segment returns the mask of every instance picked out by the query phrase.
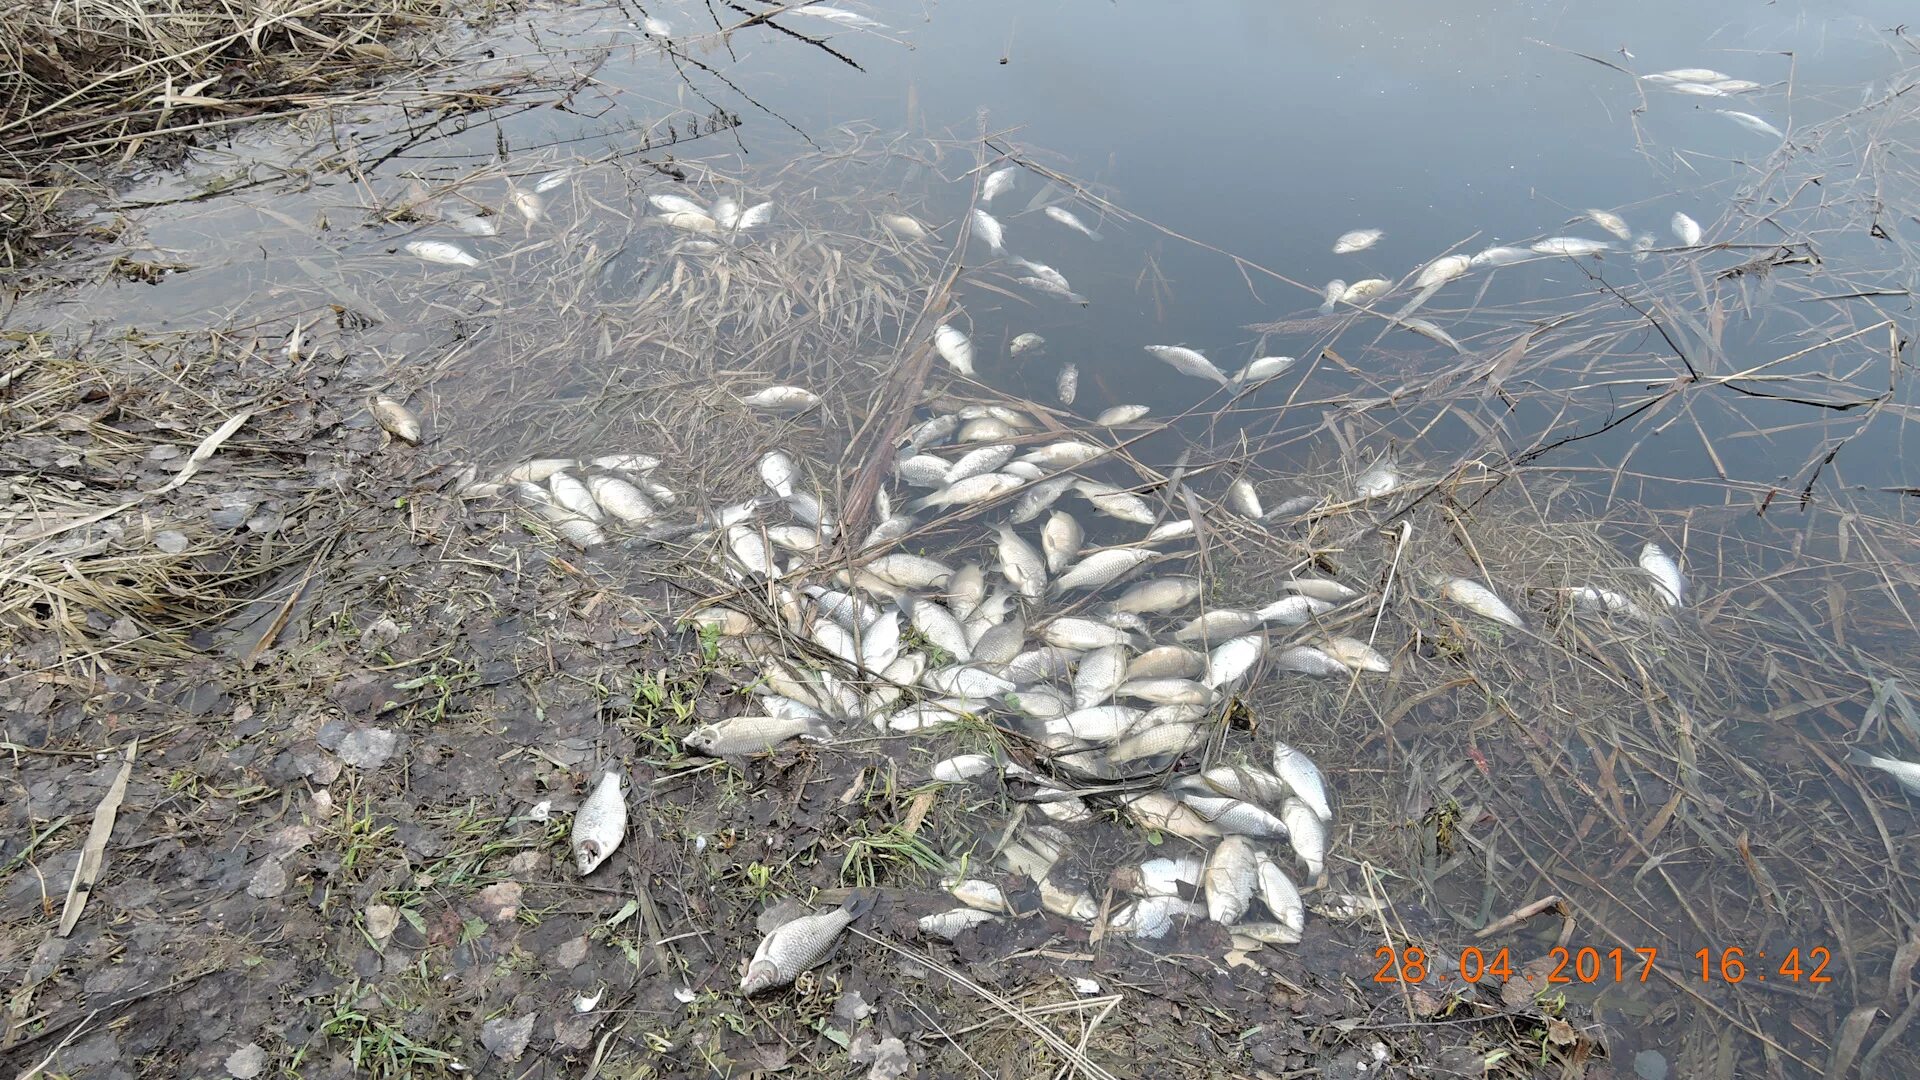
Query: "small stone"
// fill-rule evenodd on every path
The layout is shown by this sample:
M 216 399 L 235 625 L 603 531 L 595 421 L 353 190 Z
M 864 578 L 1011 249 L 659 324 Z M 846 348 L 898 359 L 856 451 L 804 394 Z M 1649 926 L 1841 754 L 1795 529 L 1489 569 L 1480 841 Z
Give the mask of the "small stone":
M 903 1042 L 896 1037 L 888 1036 L 880 1042 L 875 1049 L 873 1063 L 868 1073 L 868 1080 L 900 1080 L 913 1074 L 914 1066 Z
M 189 541 L 185 534 L 175 530 L 165 530 L 154 535 L 153 539 L 154 545 L 166 554 L 177 555 L 186 550 L 189 545 Z
M 337 752 L 340 761 L 349 766 L 360 769 L 375 769 L 386 763 L 394 752 L 398 742 L 398 736 L 392 731 L 380 728 L 362 728 L 346 735 L 340 742 Z
M 290 878 L 280 857 L 269 857 L 264 860 L 248 885 L 247 891 L 250 896 L 261 899 L 273 898 L 281 895 L 289 888 Z
M 312 827 L 301 825 L 288 825 L 277 830 L 265 841 L 272 855 L 283 857 L 311 843 L 315 831 Z
M 479 891 L 474 898 L 474 908 L 485 921 L 498 924 L 512 919 L 517 915 L 523 889 L 519 883 L 510 881 L 492 884 Z
M 1659 1051 L 1647 1050 L 1636 1054 L 1634 1061 L 1634 1073 L 1643 1080 L 1666 1080 L 1669 1072 L 1668 1062 Z
M 303 775 L 320 785 L 331 784 L 340 774 L 343 768 L 339 761 L 316 743 L 303 741 L 295 744 L 290 750 L 293 766 Z
M 399 910 L 391 905 L 381 904 L 371 904 L 366 908 L 365 919 L 367 933 L 377 946 L 383 946 L 396 930 L 400 919 Z
M 560 970 L 571 970 L 583 964 L 588 956 L 589 942 L 585 935 L 564 941 L 554 948 L 549 955 L 549 960 L 553 967 Z
M 530 1013 L 514 1019 L 499 1018 L 488 1020 L 483 1024 L 480 1037 L 482 1045 L 491 1053 L 503 1061 L 511 1063 L 520 1059 L 530 1040 L 535 1020 L 535 1015 Z
M 225 1065 L 230 1075 L 237 1080 L 253 1080 L 264 1071 L 267 1059 L 265 1050 L 256 1043 L 249 1043 L 236 1051 L 227 1058 Z
M 507 871 L 516 875 L 531 876 L 540 870 L 547 863 L 547 854 L 539 851 L 523 851 L 511 858 L 507 864 Z
M 595 1021 L 591 1016 L 570 1016 L 555 1021 L 553 1028 L 554 1041 L 562 1049 L 573 1051 L 584 1050 L 591 1044 Z

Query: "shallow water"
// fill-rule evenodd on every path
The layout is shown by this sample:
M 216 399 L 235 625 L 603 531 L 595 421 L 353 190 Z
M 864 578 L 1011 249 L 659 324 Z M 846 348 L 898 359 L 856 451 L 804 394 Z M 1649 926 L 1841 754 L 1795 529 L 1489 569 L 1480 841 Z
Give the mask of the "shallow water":
M 661 230 L 631 225 L 646 194 L 687 189 L 707 198 L 732 186 L 671 181 L 657 144 L 719 106 L 741 123 L 671 148 L 682 169 L 715 172 L 785 204 L 856 197 L 876 210 L 908 205 L 956 238 L 977 134 L 1079 181 L 1138 220 L 1071 204 L 1106 235 L 1098 245 L 1027 210 L 1048 185 L 1031 172 L 996 202 L 1013 252 L 1057 266 L 1092 303 L 1088 309 L 961 284 L 958 295 L 992 387 L 1050 402 L 1057 363 L 1072 358 L 1082 373 L 1075 414 L 1138 401 L 1162 417 L 1190 409 L 1212 388 L 1148 358 L 1142 345 L 1185 342 L 1232 372 L 1256 355 L 1294 354 L 1302 365 L 1215 417 L 1219 400 L 1135 452 L 1162 465 L 1191 440 L 1226 454 L 1243 447 L 1282 488 L 1299 468 L 1327 471 L 1341 451 L 1321 422 L 1333 411 L 1360 464 L 1393 447 L 1431 474 L 1472 458 L 1496 467 L 1524 456 L 1531 480 L 1572 479 L 1583 511 L 1607 519 L 1624 550 L 1648 521 L 1679 542 L 1723 617 L 1793 630 L 1752 583 L 1775 574 L 1799 604 L 1854 584 L 1842 517 L 1857 504 L 1899 519 L 1905 507 L 1870 490 L 1903 484 L 1912 328 L 1910 235 L 1916 180 L 1884 152 L 1915 137 L 1914 108 L 1896 100 L 1837 127 L 1815 128 L 1912 82 L 1896 5 L 1493 5 L 1457 17 L 1414 2 L 1283 12 L 1258 3 L 1038 6 L 998 0 L 963 5 L 863 7 L 889 29 L 865 33 L 789 16 L 847 58 L 756 26 L 717 42 L 706 8 L 647 9 L 675 27 L 675 56 L 635 33 L 622 9 L 540 9 L 484 34 L 503 72 L 516 63 L 593 76 L 434 127 L 381 110 L 308 122 L 299 138 L 255 133 L 135 192 L 138 256 L 193 267 L 153 285 L 109 284 L 73 291 L 29 318 L 69 328 L 194 324 L 212 309 L 273 339 L 333 301 L 373 316 L 380 326 L 355 340 L 357 376 L 421 391 L 431 428 L 484 465 L 648 435 L 606 383 L 612 354 L 653 344 L 616 314 L 660 266 Z M 1469 357 L 1367 318 L 1316 314 L 1328 278 L 1401 277 L 1440 253 L 1561 235 L 1607 238 L 1582 212 L 1612 209 L 1669 248 L 1668 217 L 1683 210 L 1728 249 L 1533 261 L 1452 283 L 1420 311 L 1460 340 Z M 526 180 L 573 162 L 577 172 L 532 226 L 501 213 L 502 237 L 464 240 L 487 264 L 467 273 L 392 253 L 407 238 L 460 239 L 443 224 L 377 221 L 369 205 L 480 173 L 472 195 L 501 210 L 504 170 Z M 1736 731 L 1756 702 L 1787 707 L 1758 651 L 1713 666 L 1694 700 L 1725 691 L 1729 739 L 1760 760 L 1769 739 Z M 1704 65 L 1767 87 L 1727 99 L 1686 96 L 1648 85 L 1575 52 L 1640 72 Z M 1467 387 L 1528 327 L 1572 349 L 1496 394 Z M 1602 431 L 1695 367 L 1707 381 L 1813 349 L 1766 372 L 1800 378 L 1702 387 Z M 1605 1017 L 1629 1048 L 1675 1049 L 1682 1040 L 1630 1004 Z M 1811 245 L 1823 262 L 1722 280 L 1717 275 L 1760 254 Z M 1456 918 L 1494 919 L 1527 895 L 1484 897 L 1435 888 Z M 1850 1005 L 1814 991 L 1796 999 L 1824 1049 Z M 1912 639 L 1892 615 L 1862 614 L 1869 654 Z M 1653 313 L 1687 357 L 1595 280 L 1668 305 Z M 1717 114 L 1717 107 L 1754 112 L 1788 132 L 1792 151 Z M 1383 241 L 1359 255 L 1331 255 L 1333 237 L 1361 226 L 1385 229 Z M 1029 329 L 1048 338 L 1044 355 L 1013 363 L 1000 346 Z M 790 162 L 845 162 L 812 174 L 847 190 L 797 183 Z M 551 325 L 616 326 L 577 338 L 551 353 Z M 1334 695 L 1299 714 L 1334 724 L 1348 702 Z M 1514 788 L 1533 782 L 1520 757 L 1494 753 Z M 1581 870 L 1603 880 L 1625 865 L 1609 850 Z M 1778 1001 L 1736 1000 L 1755 1028 Z M 1447 730 L 1464 709 L 1404 721 Z M 1836 677 L 1852 708 L 1860 680 Z M 1020 293 L 990 266 L 984 280 Z M 1676 939 L 1686 924 L 1654 918 Z

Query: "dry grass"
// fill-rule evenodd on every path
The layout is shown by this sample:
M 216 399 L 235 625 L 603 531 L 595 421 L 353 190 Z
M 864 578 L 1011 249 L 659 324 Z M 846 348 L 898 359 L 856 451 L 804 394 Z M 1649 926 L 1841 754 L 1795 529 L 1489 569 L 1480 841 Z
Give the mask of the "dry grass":
M 97 182 L 101 166 L 260 115 L 310 106 L 343 83 L 358 86 L 418 63 L 389 43 L 397 34 L 443 20 L 452 6 L 445 0 L 270 0 L 242 3 L 225 0 L 7 0 L 0 4 L 0 66 L 10 74 L 0 85 L 0 265 L 15 266 L 32 253 L 63 238 L 56 210 L 61 194 Z

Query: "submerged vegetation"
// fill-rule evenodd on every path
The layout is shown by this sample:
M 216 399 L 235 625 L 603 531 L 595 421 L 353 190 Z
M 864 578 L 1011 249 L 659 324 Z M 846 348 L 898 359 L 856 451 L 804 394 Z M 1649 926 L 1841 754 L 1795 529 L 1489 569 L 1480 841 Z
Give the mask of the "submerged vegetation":
M 737 122 L 699 94 L 608 147 L 510 146 L 503 123 L 422 138 L 389 83 L 349 92 L 361 131 L 270 208 L 206 200 L 250 229 L 267 287 L 189 329 L 8 330 L 0 360 L 0 464 L 0 707 L 22 782 L 9 781 L 0 880 L 18 909 L 55 913 L 105 784 L 92 757 L 139 735 L 141 759 L 90 910 L 69 942 L 22 918 L 0 938 L 0 967 L 20 980 L 0 1053 L 94 1055 L 118 1036 L 175 1073 L 273 1066 L 400 1077 L 521 1059 L 546 1075 L 736 1075 L 752 1069 L 948 1075 L 1128 1075 L 1131 1061 L 1277 1075 L 1360 1066 L 1463 1075 L 1911 1073 L 1911 802 L 1853 754 L 1920 759 L 1912 516 L 1899 492 L 1854 490 L 1908 423 L 1911 253 L 1884 207 L 1911 201 L 1912 67 L 1881 87 L 1783 130 L 1752 114 L 1761 86 L 1705 69 L 1633 78 L 1636 96 L 1717 99 L 1762 155 L 1725 187 L 1535 223 L 1527 239 L 1470 242 L 1383 270 L 1398 227 L 1331 228 L 1320 243 L 1365 269 L 1326 285 L 1205 247 L 989 129 L 938 137 L 847 126 L 769 162 L 653 151 Z M 16 29 L 29 73 L 1 130 L 42 187 L 63 139 L 103 158 L 263 110 L 296 107 L 354 57 L 403 66 L 389 34 L 442 11 L 361 7 L 286 18 L 256 10 L 95 46 L 49 75 L 49 30 Z M 1284 290 L 1260 324 L 1178 344 L 1115 330 L 1127 283 L 1163 304 L 1155 243 L 1217 255 L 1223 279 Z M 694 86 L 726 42 L 648 18 L 627 31 Z M 776 27 L 812 42 L 823 25 L 890 34 L 862 14 L 815 5 Z M 198 984 L 240 1008 L 230 1028 L 195 1033 Z M 1755 444 L 1805 457 L 1793 476 L 1761 475 Z M 190 62 L 223 65 L 225 83 L 182 79 Z M 132 1018 L 96 1032 L 103 1002 Z

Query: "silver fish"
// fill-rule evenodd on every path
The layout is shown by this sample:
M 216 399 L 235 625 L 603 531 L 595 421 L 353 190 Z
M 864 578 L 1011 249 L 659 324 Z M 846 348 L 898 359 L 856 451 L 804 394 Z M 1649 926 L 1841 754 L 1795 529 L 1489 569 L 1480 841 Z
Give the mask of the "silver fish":
M 793 495 L 793 481 L 799 476 L 799 470 L 792 458 L 783 451 L 776 449 L 764 454 L 759 462 L 759 473 L 764 483 L 775 496 L 784 499 Z
M 999 195 L 1011 190 L 1019 170 L 1017 166 L 1007 166 L 989 173 L 982 184 L 980 199 L 983 203 L 990 202 Z
M 1551 237 L 1531 244 L 1531 250 L 1540 255 L 1577 257 L 1595 254 L 1609 250 L 1611 246 L 1608 242 L 1576 237 Z
M 1013 339 L 1008 347 L 1010 355 L 1017 357 L 1025 353 L 1043 348 L 1046 340 L 1039 334 L 1030 332 L 1020 334 Z
M 1720 113 L 1741 126 L 1753 132 L 1771 137 L 1784 139 L 1784 132 L 1762 118 L 1752 114 L 1740 111 L 1721 109 Z
M 648 201 L 658 210 L 665 214 L 685 213 L 703 216 L 708 216 L 705 208 L 693 200 L 675 194 L 656 194 L 648 196 Z
M 1018 476 L 1000 472 L 971 477 L 917 501 L 909 507 L 915 511 L 938 507 L 968 505 L 992 499 L 1023 486 L 1027 481 Z
M 1280 806 L 1293 795 L 1292 788 L 1275 774 L 1256 766 L 1242 764 L 1216 766 L 1208 769 L 1192 782 L 1191 791 L 1219 793 L 1242 801 L 1271 808 Z
M 1496 245 L 1487 248 L 1471 257 L 1470 261 L 1473 268 L 1479 268 L 1485 266 L 1505 266 L 1529 260 L 1535 257 L 1534 253 L 1526 248 Z
M 1356 494 L 1362 498 L 1377 498 L 1390 493 L 1400 486 L 1401 480 L 1391 459 L 1385 457 L 1356 478 L 1355 488 Z
M 1155 518 L 1153 510 L 1144 500 L 1130 492 L 1103 483 L 1082 480 L 1074 482 L 1073 486 L 1098 512 L 1117 519 L 1143 525 L 1154 524 Z
M 1422 267 L 1412 282 L 1412 287 L 1418 290 L 1436 288 L 1463 276 L 1472 267 L 1472 259 L 1467 255 L 1451 254 L 1438 257 Z
M 1626 595 L 1617 591 L 1589 586 L 1577 586 L 1567 590 L 1575 610 L 1582 613 L 1603 615 L 1620 614 L 1642 621 L 1651 621 L 1646 611 Z
M 899 458 L 895 464 L 895 473 L 903 482 L 916 487 L 938 487 L 944 485 L 952 463 L 927 453 Z
M 1111 549 L 1088 554 L 1054 581 L 1054 592 L 1067 592 L 1075 589 L 1096 588 L 1108 584 L 1159 557 L 1159 553 L 1145 548 Z
M 369 410 L 377 423 L 393 437 L 411 444 L 416 444 L 421 440 L 422 430 L 418 418 L 401 403 L 383 394 L 377 394 L 371 399 Z
M 1334 636 L 1321 641 L 1318 648 L 1355 671 L 1378 673 L 1385 673 L 1391 670 L 1388 659 L 1365 642 L 1346 636 Z
M 1060 886 L 1048 877 L 1041 877 L 1037 883 L 1042 908 L 1051 913 L 1080 922 L 1091 922 L 1098 914 L 1098 905 L 1084 889 Z
M 1290 626 L 1306 625 L 1313 617 L 1331 610 L 1335 605 L 1326 601 L 1303 595 L 1292 595 L 1276 601 L 1254 612 L 1252 616 L 1262 622 Z
M 1230 685 L 1245 675 L 1259 660 L 1267 648 L 1263 635 L 1252 634 L 1231 639 L 1219 645 L 1209 653 L 1207 670 L 1201 681 L 1207 687 L 1217 689 Z
M 544 216 L 545 210 L 544 201 L 532 192 L 514 191 L 511 195 L 511 201 L 528 225 L 537 224 Z
M 1163 678 L 1129 679 L 1117 687 L 1113 696 L 1145 701 L 1155 704 L 1182 704 L 1197 705 L 1209 703 L 1213 696 L 1212 692 L 1199 682 L 1184 678 Z
M 1008 697 L 1008 701 L 1016 711 L 1031 718 L 1044 721 L 1064 717 L 1075 709 L 1071 698 L 1056 688 L 1045 685 L 1035 685 L 1015 690 Z
M 1127 733 L 1144 715 L 1142 710 L 1128 706 L 1112 705 L 1095 705 L 1077 708 L 1064 716 L 1045 721 L 1044 729 L 1048 735 L 1064 735 L 1082 741 L 1101 743 L 1112 741 Z
M 955 414 L 948 413 L 932 417 L 918 425 L 904 437 L 903 447 L 914 453 L 951 441 L 961 422 L 961 418 Z
M 953 666 L 927 672 L 923 679 L 923 684 L 945 695 L 967 698 L 995 699 L 1013 691 L 1015 686 L 1005 679 L 975 667 Z
M 1012 681 L 1023 684 L 1044 680 L 1063 678 L 1068 674 L 1070 662 L 1077 654 L 1076 650 L 1046 645 L 1019 654 L 1002 668 L 1002 675 Z
M 861 546 L 862 550 L 889 545 L 910 533 L 917 527 L 917 521 L 913 516 L 906 514 L 895 514 L 887 517 L 874 527 L 862 541 Z
M 1646 261 L 1656 246 L 1657 240 L 1650 234 L 1642 234 L 1633 241 L 1633 253 L 1631 257 L 1636 263 Z
M 1025 642 L 1026 629 L 1024 619 L 1016 614 L 1006 622 L 990 627 L 973 642 L 974 655 L 977 662 L 987 665 L 999 665 L 1007 663 L 1019 655 Z
M 1017 283 L 1037 291 L 1051 295 L 1083 307 L 1089 306 L 1091 301 L 1062 283 L 1051 278 L 1038 276 L 1021 276 L 1014 279 Z
M 736 231 L 746 231 L 763 226 L 771 221 L 775 205 L 771 202 L 762 202 L 740 211 L 732 227 Z
M 1021 594 L 1029 599 L 1038 600 L 1046 596 L 1047 578 L 1045 563 L 1041 553 L 1014 532 L 1011 526 L 1002 525 L 997 529 L 998 545 L 1002 573 Z
M 1166 678 L 1194 680 L 1204 674 L 1206 659 L 1203 654 L 1179 645 L 1164 645 L 1147 651 L 1134 658 L 1127 670 L 1128 681 Z
M 1331 603 L 1343 603 L 1361 596 L 1359 592 L 1339 582 L 1329 579 L 1308 577 L 1310 578 L 1292 578 L 1283 583 L 1283 587 L 1292 592 Z
M 874 899 L 870 893 L 854 893 L 838 909 L 796 918 L 776 928 L 762 940 L 749 963 L 741 984 L 741 993 L 750 994 L 791 983 L 798 975 L 824 961 L 844 929 L 871 908 Z
M 979 777 L 994 773 L 998 767 L 993 758 L 987 755 L 975 753 L 959 755 L 939 761 L 930 766 L 929 772 L 933 779 L 947 783 L 963 783 Z M 1019 769 L 1018 764 L 1010 763 L 1009 775 L 1015 769 Z
M 1204 863 L 1201 859 L 1191 856 L 1178 856 L 1152 859 L 1135 866 L 1122 867 L 1114 871 L 1110 880 L 1115 889 L 1137 896 L 1154 896 L 1177 897 L 1192 893 L 1198 888 Z
M 1202 886 L 1205 891 L 1209 918 L 1216 923 L 1230 925 L 1238 920 L 1249 907 L 1256 884 L 1257 870 L 1254 846 L 1244 836 L 1228 836 L 1218 844 L 1208 858 L 1202 874 Z
M 1689 82 L 1679 82 L 1670 84 L 1669 89 L 1675 92 L 1697 96 L 1716 97 L 1725 97 L 1729 96 L 1727 91 L 1715 85 Z
M 603 475 L 591 475 L 585 482 L 593 500 L 607 514 L 627 523 L 642 524 L 659 516 L 658 508 L 634 485 L 620 478 Z
M 945 478 L 946 483 L 955 484 L 970 478 L 998 471 L 1016 454 L 1016 447 L 1007 444 L 978 447 L 963 455 L 948 468 Z
M 1095 420 L 1096 425 L 1109 427 L 1130 424 L 1150 414 L 1151 410 L 1147 405 L 1121 405 L 1112 407 L 1102 412 Z
M 1141 722 L 1113 744 L 1108 751 L 1108 759 L 1116 765 L 1125 764 L 1141 760 L 1177 756 L 1198 748 L 1207 740 L 1209 729 L 1195 722 L 1150 723 L 1144 717 Z
M 1714 81 L 1711 85 L 1727 94 L 1745 93 L 1764 88 L 1763 84 L 1749 80 L 1737 79 L 1725 79 Z
M 936 330 L 933 338 L 936 350 L 943 360 L 960 373 L 970 377 L 975 374 L 971 342 L 964 333 L 947 324 L 941 324 Z
M 1253 520 L 1259 520 L 1264 514 L 1257 491 L 1252 482 L 1243 476 L 1234 480 L 1229 486 L 1226 500 L 1228 507 L 1238 514 Z
M 1073 476 L 1063 476 L 1053 479 L 1033 483 L 1016 501 L 1009 515 L 1009 521 L 1016 524 L 1023 524 L 1032 520 L 1052 506 L 1066 491 L 1074 487 L 1079 481 Z
M 971 649 L 960 621 L 952 613 L 935 601 L 910 595 L 902 598 L 902 605 L 907 610 L 912 626 L 936 647 L 944 651 L 955 660 L 963 663 L 971 659 Z
M 1243 634 L 1259 625 L 1261 621 L 1257 615 L 1231 609 L 1213 609 L 1193 619 L 1176 631 L 1174 637 L 1177 642 L 1218 642 Z
M 581 876 L 588 875 L 609 857 L 623 840 L 627 822 L 627 809 L 619 774 L 610 770 L 603 775 L 597 786 L 575 813 L 572 824 L 570 842 L 577 870 Z
M 1080 552 L 1084 543 L 1084 532 L 1077 520 L 1063 511 L 1055 511 L 1042 530 L 1042 549 L 1048 571 L 1057 574 L 1068 565 Z
M 1114 601 L 1114 609 L 1139 614 L 1171 612 L 1199 600 L 1203 590 L 1198 581 L 1190 578 L 1160 578 L 1135 584 Z
M 628 453 L 597 456 L 588 463 L 597 468 L 639 474 L 650 472 L 657 468 L 661 463 L 659 458 L 641 454 Z M 527 477 L 531 479 L 541 479 L 545 477 Z
M 1348 231 L 1337 238 L 1332 248 L 1333 254 L 1352 254 L 1372 248 L 1385 235 L 1383 230 L 1375 228 Z
M 1672 608 L 1682 606 L 1688 586 L 1687 580 L 1677 561 L 1658 544 L 1649 541 L 1643 546 L 1638 561 L 1641 568 L 1653 578 L 1663 597 Z
M 1269 356 L 1254 359 L 1234 377 L 1242 385 L 1257 385 L 1283 374 L 1297 363 L 1297 358 L 1285 356 Z
M 1299 799 L 1287 799 L 1281 809 L 1280 816 L 1288 829 L 1290 842 L 1296 855 L 1307 869 L 1309 878 L 1316 881 L 1322 875 L 1329 844 L 1329 837 L 1325 823 L 1312 809 Z
M 1631 239 L 1632 229 L 1623 218 L 1617 214 L 1599 209 L 1587 209 L 1584 215 L 1604 230 L 1623 240 Z
M 953 568 L 929 558 L 905 553 L 892 553 L 869 561 L 865 566 L 867 572 L 882 581 L 903 589 L 918 589 L 938 586 L 950 580 L 954 574 Z
M 1673 234 L 1682 245 L 1690 247 L 1698 245 L 1702 237 L 1702 227 L 1692 218 L 1683 212 L 1675 212 L 1670 221 L 1670 227 Z
M 1321 650 L 1310 646 L 1295 646 L 1284 650 L 1275 656 L 1275 666 L 1283 670 L 1319 677 L 1336 677 L 1348 674 L 1349 669 L 1336 658 Z
M 1226 386 L 1229 380 L 1220 370 L 1198 351 L 1182 346 L 1153 345 L 1144 347 L 1146 351 L 1183 374 L 1208 379 Z
M 1858 766 L 1878 769 L 1893 779 L 1909 794 L 1920 795 L 1920 764 L 1897 759 L 1873 755 L 1854 747 L 1848 754 L 1849 762 Z
M 1004 229 L 1000 222 L 985 211 L 975 208 L 970 215 L 970 224 L 973 234 L 988 245 L 995 253 L 1004 254 Z
M 801 412 L 818 405 L 820 401 L 819 397 L 811 392 L 796 386 L 777 385 L 768 387 L 740 400 L 750 408 L 773 412 Z
M 703 211 L 691 212 L 666 212 L 657 219 L 671 227 L 685 231 L 699 233 L 719 232 L 720 225 Z
M 970 617 L 982 604 L 986 596 L 985 570 L 976 562 L 969 562 L 960 568 L 948 583 L 945 592 L 949 609 L 957 619 L 964 620 Z
M 1188 790 L 1179 796 L 1203 817 L 1230 835 L 1249 837 L 1283 839 L 1288 835 L 1285 824 L 1278 816 L 1251 802 Z
M 1709 83 L 1727 80 L 1730 76 L 1712 69 L 1698 68 L 1679 68 L 1641 77 L 1643 81 L 1660 82 L 1694 82 Z
M 1079 376 L 1077 366 L 1071 362 L 1066 362 L 1060 369 L 1056 378 L 1056 395 L 1061 404 L 1072 405 L 1077 395 Z
M 1384 278 L 1370 278 L 1354 282 L 1348 286 L 1339 298 L 1340 302 L 1357 306 L 1364 306 L 1392 289 L 1392 282 Z
M 1102 234 L 1087 225 L 1072 212 L 1057 206 L 1048 206 L 1042 211 L 1047 217 L 1097 242 L 1103 239 Z
M 897 613 L 888 612 L 865 627 L 859 642 L 859 663 L 870 671 L 885 671 L 899 658 L 901 646 L 901 627 Z
M 480 265 L 479 259 L 459 246 L 448 242 L 428 240 L 409 241 L 403 247 L 409 254 L 426 261 L 442 264 L 474 268 Z
M 1170 932 L 1177 921 L 1206 914 L 1203 907 L 1174 895 L 1156 895 L 1143 898 L 1115 910 L 1109 920 L 1107 928 L 1110 933 L 1142 940 L 1157 940 Z
M 1490 589 L 1478 582 L 1463 578 L 1455 578 L 1444 581 L 1440 587 L 1443 596 L 1471 612 L 1516 628 L 1525 629 L 1525 620 L 1503 601 Z
M 735 525 L 727 529 L 727 545 L 739 564 L 752 573 L 771 578 L 777 573 L 766 542 L 758 531 L 743 525 Z
M 1341 299 L 1345 294 L 1349 284 L 1345 279 L 1335 278 L 1329 280 L 1323 288 L 1323 299 L 1317 310 L 1322 314 L 1331 314 L 1336 308 Z
M 966 931 L 984 924 L 1002 921 L 1001 917 L 989 911 L 968 907 L 962 907 L 921 917 L 917 922 L 919 929 L 929 936 L 952 942 Z
M 961 443 L 998 441 L 1013 437 L 1020 431 L 1016 426 L 996 417 L 989 417 L 970 419 L 960 428 L 955 437 L 955 441 Z
M 1331 824 L 1333 817 L 1324 777 L 1316 764 L 1304 753 L 1283 742 L 1276 741 L 1273 751 L 1273 775 L 1290 789 L 1297 798 L 1311 809 L 1322 821 Z
M 491 219 L 479 216 L 464 208 L 450 207 L 444 211 L 443 216 L 454 224 L 459 231 L 470 236 L 485 237 L 498 235 L 498 228 Z
M 1154 791 L 1130 797 L 1123 797 L 1121 801 L 1126 813 L 1143 828 L 1164 832 L 1189 839 L 1202 840 L 1217 838 L 1222 835 L 1220 830 L 1204 819 L 1195 811 L 1166 792 Z
M 705 755 L 715 757 L 756 754 L 772 749 L 781 743 L 806 733 L 809 729 L 809 722 L 803 718 L 763 716 L 737 716 L 700 726 L 681 740 L 683 745 Z
M 1256 852 L 1256 878 L 1257 890 L 1263 904 L 1280 923 L 1289 928 L 1297 935 L 1304 930 L 1305 916 L 1305 904 L 1297 888 L 1277 862 L 1264 852 Z
M 1062 617 L 1051 620 L 1042 630 L 1042 639 L 1048 644 L 1067 649 L 1086 650 L 1109 645 L 1124 645 L 1130 643 L 1131 637 L 1127 632 L 1093 620 L 1074 617 Z
M 1155 543 L 1192 536 L 1196 530 L 1191 515 L 1164 522 L 1154 527 L 1145 538 L 1146 543 Z
M 895 213 L 881 215 L 879 220 L 884 228 L 900 238 L 911 241 L 923 239 L 928 235 L 928 231 L 922 223 L 907 215 Z
M 568 473 L 560 470 L 548 478 L 549 489 L 556 503 L 575 514 L 595 522 L 604 521 L 604 513 L 585 484 Z
M 1126 664 L 1126 647 L 1122 645 L 1109 645 L 1092 650 L 1081 659 L 1073 683 L 1073 702 L 1076 709 L 1091 709 L 1109 700 L 1123 681 Z

